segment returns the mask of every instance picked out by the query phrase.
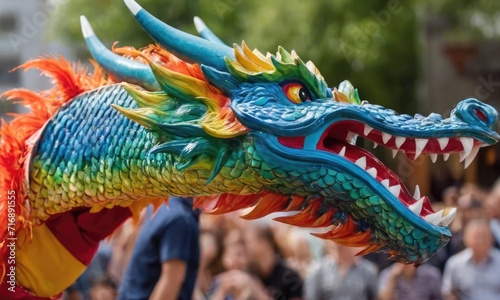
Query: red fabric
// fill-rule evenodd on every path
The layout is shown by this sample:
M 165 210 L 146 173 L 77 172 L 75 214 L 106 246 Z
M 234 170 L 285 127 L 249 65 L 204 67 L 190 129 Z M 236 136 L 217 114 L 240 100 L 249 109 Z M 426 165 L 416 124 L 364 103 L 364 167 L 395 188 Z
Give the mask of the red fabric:
M 25 290 L 24 288 L 20 287 L 17 283 L 14 287 L 13 292 L 11 286 L 6 280 L 0 284 L 0 299 L 4 299 L 21 300 L 19 299 L 28 300 L 53 300 L 62 299 L 62 293 L 56 296 L 50 298 L 44 297 L 38 297 Z M 11 290 L 8 289 L 11 288 Z
M 50 229 L 59 242 L 81 262 L 87 266 L 93 257 L 98 246 L 99 241 L 103 239 L 109 235 L 127 219 L 132 215 L 128 208 L 120 207 L 115 207 L 111 209 L 104 209 L 96 213 L 90 213 L 88 209 L 76 211 L 71 213 L 64 213 L 53 217 L 46 222 L 46 226 Z
M 31 150 L 26 143 L 51 117 L 61 106 L 69 101 L 79 93 L 94 89 L 107 83 L 103 76 L 103 70 L 97 66 L 91 75 L 87 70 L 79 65 L 69 63 L 63 58 L 48 57 L 32 60 L 18 67 L 26 70 L 34 68 L 40 69 L 43 74 L 53 79 L 54 87 L 48 90 L 36 92 L 23 89 L 12 89 L 0 95 L 0 99 L 4 97 L 30 108 L 31 112 L 23 114 L 12 113 L 14 119 L 8 123 L 1 121 L 0 132 L 0 244 L 0 256 L 6 251 L 5 241 L 9 234 L 8 224 L 9 206 L 15 205 L 15 232 L 25 229 L 28 236 L 30 235 L 29 230 L 31 225 L 29 213 L 25 206 L 26 194 L 23 183 L 25 174 L 25 168 L 30 164 L 26 161 Z M 0 260 L 0 281 L 4 276 L 3 271 L 5 267 Z

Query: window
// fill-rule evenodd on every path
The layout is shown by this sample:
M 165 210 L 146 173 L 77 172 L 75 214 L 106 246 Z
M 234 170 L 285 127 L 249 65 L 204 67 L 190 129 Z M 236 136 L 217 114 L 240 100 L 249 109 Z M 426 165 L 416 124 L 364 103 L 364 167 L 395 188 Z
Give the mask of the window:
M 5 14 L 7 15 L 0 15 L 0 33 L 7 33 L 16 31 L 17 27 L 17 20 L 15 15 L 9 15 Z

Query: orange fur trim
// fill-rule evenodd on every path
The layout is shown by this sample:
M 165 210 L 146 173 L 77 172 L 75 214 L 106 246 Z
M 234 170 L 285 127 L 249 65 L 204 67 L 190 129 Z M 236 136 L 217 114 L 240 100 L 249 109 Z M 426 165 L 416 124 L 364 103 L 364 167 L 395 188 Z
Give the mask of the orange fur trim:
M 206 81 L 198 64 L 191 64 L 184 61 L 157 45 L 150 45 L 138 50 L 133 47 L 116 47 L 117 42 L 113 46 L 112 50 L 116 53 L 143 63 L 148 64 L 147 59 L 172 71 L 179 73 L 201 80 Z
M 11 113 L 14 118 L 9 124 L 1 120 L 0 135 L 0 255 L 6 254 L 8 250 L 6 246 L 10 232 L 8 227 L 9 215 L 9 193 L 15 193 L 15 199 L 13 209 L 15 213 L 15 219 L 14 234 L 23 229 L 27 231 L 29 237 L 32 226 L 29 213 L 29 204 L 26 199 L 27 185 L 25 178 L 26 169 L 29 165 L 29 158 L 32 148 L 27 141 L 41 129 L 57 111 L 60 107 L 81 93 L 115 82 L 111 76 L 107 74 L 93 61 L 94 73 L 89 73 L 87 69 L 78 64 L 72 64 L 61 56 L 35 59 L 27 62 L 15 69 L 39 69 L 42 75 L 51 78 L 53 86 L 50 90 L 36 92 L 25 89 L 14 89 L 6 92 L 0 96 L 30 108 L 31 112 L 23 114 Z M 173 71 L 207 82 L 201 70 L 199 65 L 185 62 L 157 45 L 151 45 L 136 51 L 133 47 L 112 48 L 115 52 L 132 59 L 146 63 L 148 59 L 153 62 Z M 221 91 L 212 85 L 207 85 L 211 92 L 221 97 L 216 97 L 217 104 L 220 108 L 217 115 L 232 132 L 247 132 L 246 128 L 238 121 L 229 107 L 230 101 Z M 251 206 L 259 200 L 275 200 L 279 196 L 266 193 L 260 195 L 248 196 L 240 196 L 241 204 L 231 206 L 227 208 L 223 205 L 217 208 L 220 212 L 233 210 L 239 207 Z M 0 282 L 5 274 L 5 262 L 0 260 Z M 228 202 L 229 197 L 223 198 L 223 202 Z M 265 209 L 257 214 L 266 214 Z
M 229 107 L 230 103 L 230 99 L 220 90 L 208 82 L 204 76 L 198 64 L 191 64 L 184 61 L 157 45 L 150 45 L 138 50 L 132 47 L 116 47 L 116 42 L 112 48 L 114 52 L 128 58 L 147 64 L 151 63 L 160 65 L 168 70 L 198 79 L 206 83 L 207 92 L 205 96 L 200 95 L 200 98 L 205 98 L 209 107 L 214 108 L 205 118 L 202 123 L 204 130 L 214 136 L 221 138 L 231 138 L 248 132 L 249 130 L 242 124 L 239 121 L 234 114 L 233 110 Z M 209 105 L 213 101 L 215 105 Z
M 27 230 L 27 236 L 30 236 L 31 226 L 29 211 L 29 204 L 26 203 L 27 185 L 25 181 L 25 171 L 29 164 L 26 160 L 31 151 L 31 147 L 25 142 L 40 129 L 61 106 L 80 93 L 90 90 L 108 83 L 102 70 L 94 64 L 95 70 L 93 74 L 88 73 L 87 69 L 78 64 L 74 65 L 69 63 L 62 57 L 46 57 L 29 61 L 15 69 L 39 69 L 41 74 L 50 77 L 54 86 L 50 90 L 35 92 L 24 89 L 15 89 L 6 92 L 1 96 L 30 108 L 31 112 L 23 114 L 10 114 L 15 117 L 9 124 L 2 120 L 0 130 L 0 255 L 5 255 L 8 250 L 6 246 L 8 237 L 12 237 L 22 229 Z M 5 262 L 0 260 L 0 282 L 5 274 Z

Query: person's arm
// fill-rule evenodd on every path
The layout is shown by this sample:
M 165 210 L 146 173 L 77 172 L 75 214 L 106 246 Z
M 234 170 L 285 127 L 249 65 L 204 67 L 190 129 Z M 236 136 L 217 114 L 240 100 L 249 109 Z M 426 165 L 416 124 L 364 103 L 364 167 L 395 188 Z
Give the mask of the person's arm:
M 159 257 L 162 264 L 161 274 L 149 299 L 161 300 L 166 299 L 178 299 L 182 291 L 182 287 L 188 278 L 190 279 L 197 274 L 190 274 L 188 268 L 188 262 L 192 260 L 198 260 L 199 252 L 194 250 L 199 248 L 199 238 L 198 225 L 185 216 L 180 215 L 172 220 L 167 226 L 158 241 L 159 245 Z
M 379 272 L 378 267 L 374 264 L 368 261 L 366 261 L 368 266 L 367 271 L 368 284 L 367 289 L 367 299 L 370 300 L 374 300 L 378 299 L 378 284 Z
M 397 282 L 397 280 L 401 273 L 403 269 L 404 265 L 400 264 L 396 264 L 392 266 L 391 265 L 390 269 L 383 271 L 380 278 L 379 286 L 378 299 L 381 300 L 392 300 L 394 299 Z
M 432 299 L 434 299 L 438 300 L 442 299 L 441 290 L 440 291 L 442 284 L 442 276 L 440 271 L 436 268 L 433 273 L 433 275 L 431 278 L 431 283 L 430 281 L 431 289 L 431 293 Z
M 161 275 L 150 297 L 150 300 L 173 300 L 178 299 L 181 288 L 185 278 L 186 272 L 186 264 L 184 261 L 176 259 L 177 260 L 172 260 L 162 263 L 162 268 Z
M 453 294 L 453 289 L 454 289 L 452 277 L 453 277 L 453 267 L 454 263 L 453 258 L 446 263 L 443 275 L 441 290 L 442 298 L 448 300 L 453 300 L 457 299 Z
M 321 270 L 320 265 L 316 265 L 318 266 L 313 266 L 314 269 L 306 276 L 304 284 L 304 298 L 307 300 L 321 299 L 321 290 L 320 286 L 321 274 L 320 275 Z
M 458 300 L 458 298 L 455 294 L 458 287 L 455 282 L 454 283 L 453 277 L 456 271 L 455 265 L 455 261 L 452 256 L 446 263 L 443 274 L 443 281 L 441 285 L 441 293 L 443 297 L 444 300 Z
M 258 299 L 267 300 L 271 300 L 271 298 L 267 293 L 265 289 L 260 282 L 245 272 L 238 270 L 231 270 L 217 276 L 216 283 L 217 281 L 217 287 L 214 293 L 210 299 L 215 300 L 224 300 L 228 294 L 237 300 Z

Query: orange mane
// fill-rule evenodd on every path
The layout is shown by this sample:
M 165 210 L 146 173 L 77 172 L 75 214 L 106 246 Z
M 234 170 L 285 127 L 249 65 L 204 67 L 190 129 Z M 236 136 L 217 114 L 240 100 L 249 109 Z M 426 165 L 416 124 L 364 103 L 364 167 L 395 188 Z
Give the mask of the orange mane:
M 48 90 L 36 92 L 25 89 L 15 89 L 6 92 L 1 96 L 30 108 L 30 112 L 24 114 L 10 113 L 13 119 L 9 124 L 2 119 L 0 130 L 0 243 L 0 254 L 4 254 L 7 248 L 5 246 L 6 238 L 22 229 L 30 231 L 31 225 L 29 213 L 29 206 L 26 202 L 27 183 L 25 179 L 25 172 L 29 165 L 26 161 L 30 154 L 33 145 L 29 145 L 27 141 L 40 130 L 51 117 L 61 106 L 80 93 L 90 90 L 107 83 L 101 68 L 94 64 L 95 71 L 91 74 L 79 64 L 71 64 L 61 57 L 46 57 L 32 60 L 16 68 L 26 70 L 34 68 L 40 70 L 42 75 L 48 76 L 52 81 L 53 87 Z M 2 270 L 0 270 L 0 279 L 5 273 L 5 267 L 2 263 Z M 15 212 L 15 220 L 12 220 L 12 212 Z M 7 227 L 10 221 L 11 227 Z
M 29 158 L 34 144 L 40 131 L 60 107 L 81 93 L 109 84 L 117 82 L 110 74 L 106 74 L 101 67 L 92 61 L 94 71 L 90 72 L 79 63 L 75 64 L 68 62 L 62 57 L 43 57 L 26 62 L 15 69 L 39 69 L 42 75 L 49 77 L 52 81 L 53 87 L 47 90 L 37 92 L 26 89 L 14 89 L 3 93 L 0 97 L 21 104 L 30 109 L 30 112 L 21 114 L 15 113 L 8 114 L 15 118 L 8 123 L 1 119 L 0 135 L 0 255 L 6 254 L 6 242 L 8 237 L 23 229 L 29 233 L 32 225 L 30 218 L 29 205 L 26 198 L 28 185 L 26 174 L 29 163 Z M 138 50 L 130 47 L 115 48 L 115 52 L 144 63 L 153 62 L 176 73 L 185 75 L 206 82 L 200 68 L 197 64 L 190 64 L 181 60 L 155 44 Z M 216 96 L 219 120 L 232 124 L 235 132 L 240 132 L 246 129 L 237 120 L 228 105 L 229 99 L 222 94 L 217 88 L 211 87 L 211 92 Z M 15 212 L 14 227 L 8 227 L 9 213 Z M 5 275 L 5 266 L 0 262 L 0 280 Z

